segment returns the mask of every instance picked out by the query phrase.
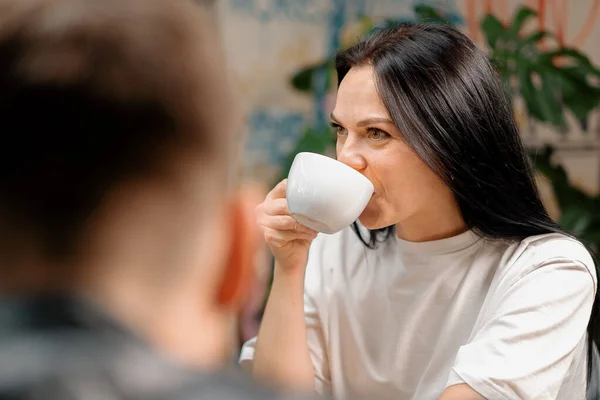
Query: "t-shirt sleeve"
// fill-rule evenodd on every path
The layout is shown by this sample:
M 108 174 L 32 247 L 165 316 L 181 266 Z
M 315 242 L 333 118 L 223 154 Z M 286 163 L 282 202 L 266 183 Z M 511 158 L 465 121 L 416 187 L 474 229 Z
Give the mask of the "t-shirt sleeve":
M 310 250 L 305 278 L 304 297 L 304 314 L 307 332 L 307 336 L 308 346 L 313 365 L 315 377 L 315 391 L 319 394 L 325 396 L 332 396 L 331 384 L 325 340 L 320 312 L 321 299 L 323 294 L 323 283 L 321 271 L 321 242 L 318 237 L 313 243 Z M 241 351 L 240 358 L 240 365 L 246 370 L 252 369 L 251 368 L 256 342 L 256 337 L 244 343 Z
M 464 382 L 489 400 L 501 399 L 512 400 L 527 399 L 554 400 L 567 375 L 578 348 L 585 342 L 587 328 L 595 293 L 595 276 L 593 264 L 586 251 L 587 257 L 582 257 L 583 261 L 561 258 L 553 258 L 543 262 L 512 283 L 505 290 L 494 297 L 483 323 L 470 342 L 459 349 L 447 386 Z

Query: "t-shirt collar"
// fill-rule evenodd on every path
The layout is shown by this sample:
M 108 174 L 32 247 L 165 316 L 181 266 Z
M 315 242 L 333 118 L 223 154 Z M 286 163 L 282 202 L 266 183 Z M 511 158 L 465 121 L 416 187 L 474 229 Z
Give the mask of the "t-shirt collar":
M 473 230 L 469 230 L 458 235 L 451 237 L 437 240 L 421 242 L 413 242 L 402 239 L 395 235 L 394 236 L 398 246 L 401 248 L 402 252 L 410 254 L 424 254 L 439 255 L 452 253 L 466 249 L 482 239 L 481 235 L 476 234 Z

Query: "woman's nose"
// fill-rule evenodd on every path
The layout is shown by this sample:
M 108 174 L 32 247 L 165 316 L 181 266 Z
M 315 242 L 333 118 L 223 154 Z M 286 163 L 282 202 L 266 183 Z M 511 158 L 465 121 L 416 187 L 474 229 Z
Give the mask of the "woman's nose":
M 362 171 L 366 168 L 367 164 L 366 160 L 363 154 L 361 154 L 360 149 L 356 145 L 349 140 L 347 140 L 344 144 L 338 147 L 337 152 L 337 160 L 345 164 L 358 171 Z

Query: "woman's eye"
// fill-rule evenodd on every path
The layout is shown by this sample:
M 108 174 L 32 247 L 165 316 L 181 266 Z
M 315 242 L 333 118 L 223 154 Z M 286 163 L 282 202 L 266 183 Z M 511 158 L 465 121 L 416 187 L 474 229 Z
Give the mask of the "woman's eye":
M 368 132 L 368 138 L 375 141 L 380 141 L 390 136 L 385 132 L 381 130 L 377 129 L 369 129 Z
M 335 124 L 333 124 L 331 125 L 333 130 L 336 135 L 336 136 L 340 136 L 345 135 L 345 130 L 342 126 Z

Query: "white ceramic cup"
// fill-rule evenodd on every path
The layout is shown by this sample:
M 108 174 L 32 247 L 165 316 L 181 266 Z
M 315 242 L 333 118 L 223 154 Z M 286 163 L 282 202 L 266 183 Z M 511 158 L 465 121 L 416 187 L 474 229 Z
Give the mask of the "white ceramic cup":
M 296 155 L 289 173 L 286 192 L 286 196 L 290 213 L 293 218 L 303 225 L 319 232 L 330 234 L 336 233 L 356 221 L 367 205 L 374 192 L 373 184 L 362 174 L 350 167 L 334 159 L 319 154 L 304 152 Z

